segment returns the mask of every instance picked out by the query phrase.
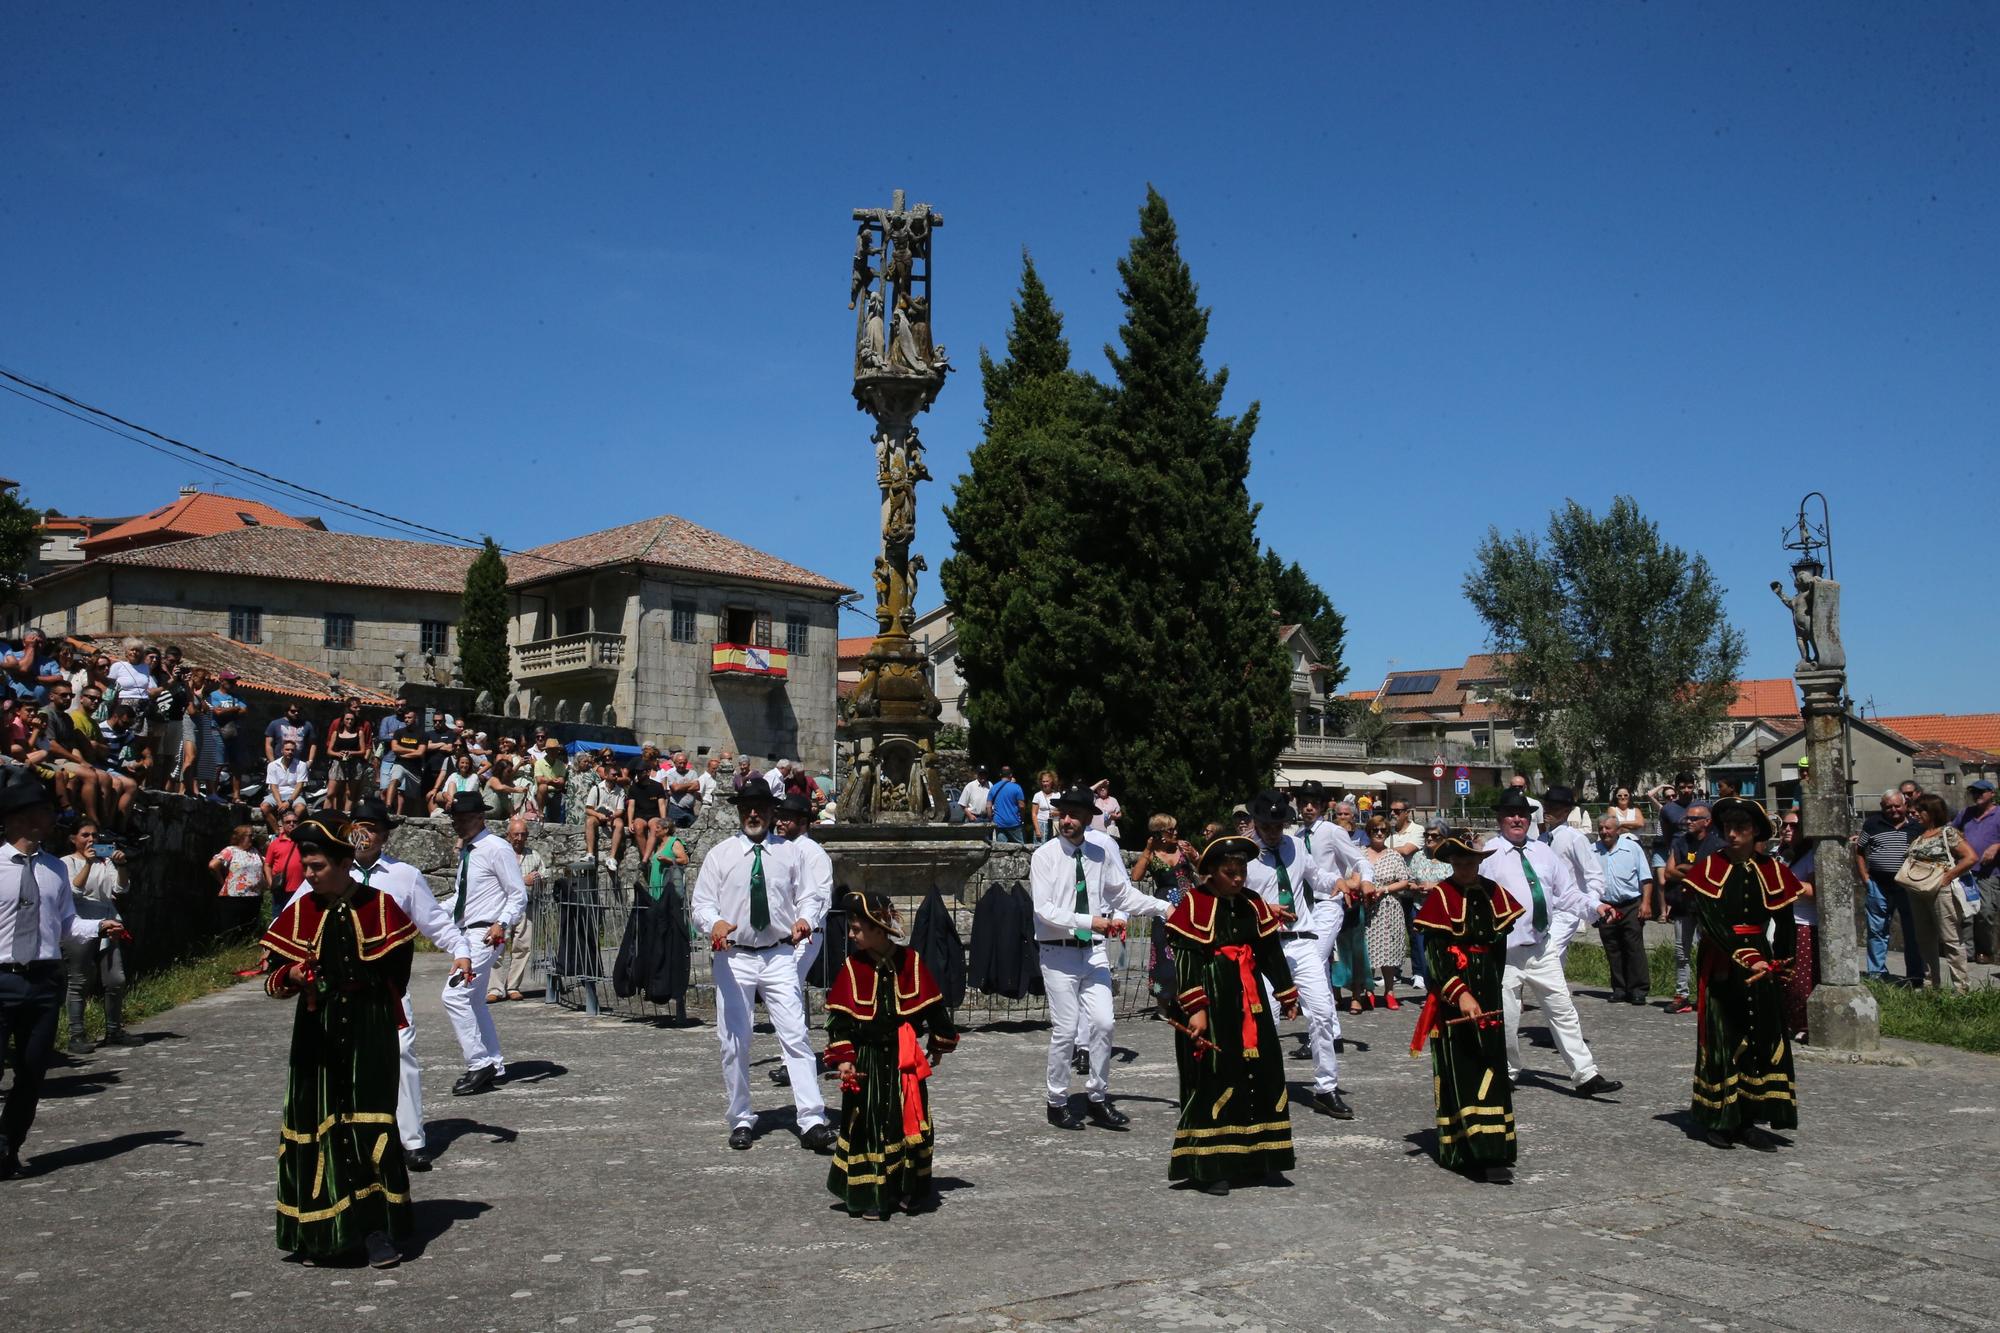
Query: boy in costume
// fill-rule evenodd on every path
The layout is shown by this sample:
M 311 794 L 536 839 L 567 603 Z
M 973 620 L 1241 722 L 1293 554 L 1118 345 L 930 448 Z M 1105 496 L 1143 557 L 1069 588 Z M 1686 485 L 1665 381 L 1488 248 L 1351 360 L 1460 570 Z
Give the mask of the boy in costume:
M 958 1046 L 957 1032 L 938 983 L 915 950 L 899 944 L 900 919 L 886 894 L 855 892 L 845 899 L 850 953 L 826 995 L 828 1044 L 823 1061 L 841 1074 L 843 1098 L 827 1185 L 853 1216 L 881 1219 L 898 1208 L 913 1213 L 936 1207 L 937 1197 L 931 1181 L 934 1134 L 925 1084 L 934 1063 Z M 926 1050 L 918 1050 L 918 1033 L 927 1034 Z
M 1503 887 L 1478 873 L 1483 855 L 1462 831 L 1449 831 L 1432 854 L 1451 867 L 1450 877 L 1432 887 L 1415 916 L 1429 977 L 1427 996 L 1410 1047 L 1413 1056 L 1431 1042 L 1439 1165 L 1473 1176 L 1503 1179 L 1516 1160 L 1516 1133 L 1508 1072 L 1501 984 L 1508 932 L 1524 910 Z
M 1177 1002 L 1189 1020 L 1176 1039 L 1181 1109 L 1169 1165 L 1169 1180 L 1192 1182 L 1211 1195 L 1226 1195 L 1233 1183 L 1254 1182 L 1295 1167 L 1283 1054 L 1260 976 L 1268 980 L 1286 1019 L 1299 1016 L 1299 995 L 1279 939 L 1284 925 L 1275 907 L 1247 889 L 1248 864 L 1260 854 L 1257 844 L 1247 837 L 1227 836 L 1211 841 L 1198 859 L 1204 882 L 1185 893 L 1166 921 L 1181 989 Z

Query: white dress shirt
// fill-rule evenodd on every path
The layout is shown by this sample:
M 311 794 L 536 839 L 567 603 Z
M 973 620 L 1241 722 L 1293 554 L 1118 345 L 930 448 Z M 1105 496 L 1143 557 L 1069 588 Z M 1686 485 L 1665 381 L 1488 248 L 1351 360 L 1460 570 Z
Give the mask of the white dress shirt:
M 432 890 L 424 876 L 414 866 L 384 854 L 370 868 L 364 868 L 357 859 L 351 866 L 350 879 L 385 893 L 396 903 L 424 937 L 451 958 L 470 957 L 468 943 L 453 921 L 450 912 Z M 307 882 L 294 892 L 287 905 L 311 893 L 313 888 Z
M 1075 932 L 1092 930 L 1092 917 L 1126 915 L 1165 917 L 1172 906 L 1166 901 L 1141 892 L 1131 883 L 1121 854 L 1109 840 L 1085 836 L 1079 845 L 1059 836 L 1041 844 L 1031 859 L 1031 885 L 1037 941 L 1051 943 L 1074 938 Z M 1076 910 L 1075 856 L 1081 846 L 1089 911 L 1081 914 Z
M 507 841 L 482 827 L 470 842 L 471 855 L 465 866 L 465 885 L 466 905 L 463 914 L 457 912 L 457 879 L 454 875 L 454 892 L 446 907 L 448 914 L 467 923 L 490 922 L 512 929 L 525 913 L 527 892 L 520 870 L 519 859 Z
M 1568 865 L 1547 845 L 1530 838 L 1518 850 L 1503 837 L 1497 835 L 1486 844 L 1487 855 L 1480 865 L 1480 874 L 1504 887 L 1524 909 L 1509 932 L 1507 948 L 1540 947 L 1548 932 L 1534 928 L 1533 894 L 1522 866 L 1521 849 L 1535 869 L 1552 924 L 1557 913 L 1566 913 L 1586 920 L 1594 916 L 1589 901 Z
M 774 767 L 763 775 L 768 786 L 774 798 L 782 799 L 786 792 L 786 774 L 776 767 Z
M 1280 834 L 1276 848 L 1265 845 L 1260 835 L 1253 832 L 1252 839 L 1260 846 L 1260 855 L 1246 865 L 1247 887 L 1274 907 L 1282 907 L 1277 863 L 1282 858 L 1294 897 L 1293 912 L 1298 920 L 1285 926 L 1287 930 L 1312 928 L 1306 901 L 1308 887 L 1316 903 L 1338 892 L 1305 849 L 1302 838 L 1289 833 Z
M 308 776 L 307 767 L 303 761 L 296 759 L 288 766 L 283 758 L 271 760 L 267 765 L 265 784 L 270 795 L 287 802 L 296 799 Z
M 1569 868 L 1574 879 L 1588 901 L 1590 911 L 1581 919 L 1593 923 L 1603 901 L 1604 875 L 1602 863 L 1589 838 L 1568 822 L 1544 830 L 1541 838 Z
M 1319 872 L 1320 882 L 1333 886 L 1350 875 L 1359 874 L 1365 882 L 1372 884 L 1375 880 L 1373 865 L 1363 849 L 1337 824 L 1329 820 L 1321 819 L 1314 822 L 1307 831 L 1310 835 L 1310 853 Z
M 823 927 L 826 916 L 831 907 L 834 889 L 833 870 L 829 854 L 809 835 L 792 840 L 773 833 L 767 839 L 767 843 L 781 847 L 794 858 L 799 881 L 797 901 L 798 915 L 794 920 L 803 919 L 816 929 Z
M 99 919 L 80 917 L 62 861 L 44 849 L 26 856 L 11 843 L 0 845 L 0 962 L 25 963 L 61 960 L 60 939 L 64 935 L 86 940 L 99 938 L 103 928 Z
M 797 921 L 804 918 L 798 855 L 772 837 L 758 844 L 741 831 L 710 849 L 704 857 L 690 901 L 691 916 L 698 929 L 709 936 L 718 922 L 727 921 L 736 927 L 728 937 L 735 947 L 765 948 L 788 940 Z M 751 929 L 750 881 L 757 847 L 761 844 L 769 923 L 762 931 Z

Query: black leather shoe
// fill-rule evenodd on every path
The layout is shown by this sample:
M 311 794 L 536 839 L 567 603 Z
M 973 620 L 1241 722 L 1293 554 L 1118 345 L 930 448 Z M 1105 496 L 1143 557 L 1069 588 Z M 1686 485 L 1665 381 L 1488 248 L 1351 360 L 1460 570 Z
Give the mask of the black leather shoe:
M 488 1065 L 475 1070 L 470 1070 L 455 1083 L 452 1090 L 453 1095 L 458 1096 L 478 1095 L 487 1092 L 494 1086 L 496 1080 L 495 1067 Z
M 1734 1139 L 1721 1131 L 1711 1129 L 1704 1131 L 1703 1137 L 1710 1146 L 1718 1149 L 1733 1150 L 1736 1146 Z
M 1759 1152 L 1776 1152 L 1780 1143 L 1771 1135 L 1760 1128 L 1751 1127 L 1744 1130 L 1739 1136 L 1738 1140 L 1743 1146 Z
M 1086 1101 L 1086 1113 L 1090 1121 L 1100 1127 L 1116 1131 L 1125 1131 L 1130 1119 L 1107 1101 Z
M 789 1087 L 791 1083 L 789 1071 L 782 1065 L 770 1071 L 769 1076 L 771 1082 L 778 1086 Z
M 107 1030 L 103 1044 L 124 1047 L 139 1047 L 145 1044 L 144 1039 L 131 1034 L 123 1028 Z
M 818 1124 L 803 1132 L 800 1137 L 801 1145 L 811 1151 L 822 1153 L 830 1153 L 835 1145 L 836 1135 L 828 1124 Z
M 728 1140 L 729 1147 L 733 1150 L 741 1151 L 750 1149 L 753 1141 L 751 1130 L 747 1127 L 738 1127 L 731 1131 Z
M 1623 1085 L 1622 1081 L 1609 1079 L 1598 1073 L 1584 1083 L 1577 1086 L 1573 1091 L 1576 1096 L 1588 1098 L 1614 1093 L 1622 1089 Z
M 1649 996 L 1644 992 L 1640 992 L 1634 991 L 1628 997 L 1628 1002 L 1634 1005 L 1648 1005 L 1650 1002 Z
M 1079 1049 L 1072 1055 L 1072 1071 L 1079 1075 L 1088 1075 L 1090 1071 L 1090 1060 L 1089 1053 L 1085 1050 Z
M 1201 1187 L 1202 1192 L 1209 1195 L 1219 1197 L 1226 1197 L 1230 1192 L 1230 1183 L 1226 1180 L 1217 1180 L 1206 1184 Z
M 1310 1099 L 1310 1104 L 1315 1111 L 1339 1120 L 1350 1120 L 1354 1118 L 1354 1111 L 1337 1090 L 1330 1094 L 1315 1092 Z
M 1050 1105 L 1046 1108 L 1048 1124 L 1064 1130 L 1081 1130 L 1083 1124 L 1082 1115 L 1066 1104 L 1064 1105 Z
M 426 1172 L 432 1169 L 434 1154 L 427 1149 L 416 1149 L 404 1148 L 403 1153 L 406 1169 L 416 1172 Z

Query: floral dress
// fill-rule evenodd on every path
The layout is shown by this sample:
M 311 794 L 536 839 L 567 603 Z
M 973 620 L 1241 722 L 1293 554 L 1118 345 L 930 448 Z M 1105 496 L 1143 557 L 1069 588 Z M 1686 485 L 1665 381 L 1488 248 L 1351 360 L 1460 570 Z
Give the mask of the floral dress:
M 1366 939 L 1369 958 L 1373 968 L 1403 968 L 1408 960 L 1408 934 L 1401 902 L 1385 898 L 1377 904 L 1368 921 Z M 1372 858 L 1376 884 L 1393 883 L 1411 878 L 1407 861 L 1398 852 L 1386 851 Z

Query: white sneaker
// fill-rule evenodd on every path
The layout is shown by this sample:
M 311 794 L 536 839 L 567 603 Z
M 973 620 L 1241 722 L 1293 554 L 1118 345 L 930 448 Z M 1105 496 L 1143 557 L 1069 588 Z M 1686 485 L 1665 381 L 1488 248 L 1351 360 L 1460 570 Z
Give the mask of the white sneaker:
M 1426 982 L 1424 977 L 1420 976 L 1414 976 L 1408 979 L 1408 984 L 1417 991 L 1422 992 L 1426 990 Z

